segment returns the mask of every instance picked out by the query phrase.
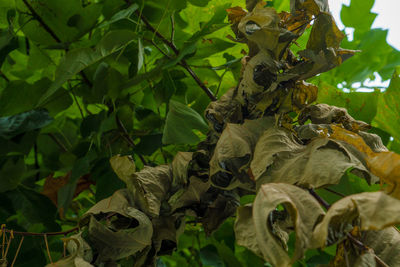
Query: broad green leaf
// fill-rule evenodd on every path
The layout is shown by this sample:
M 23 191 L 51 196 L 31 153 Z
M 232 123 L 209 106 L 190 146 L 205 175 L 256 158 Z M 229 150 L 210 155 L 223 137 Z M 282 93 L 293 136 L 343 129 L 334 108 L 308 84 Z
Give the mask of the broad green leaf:
M 11 116 L 5 117 L 0 117 L 0 136 L 6 139 L 10 139 L 15 136 L 22 133 L 42 128 L 49 124 L 54 120 L 48 114 L 48 112 L 43 110 L 32 110 L 27 112 Z
M 89 31 L 95 24 L 101 12 L 101 5 L 97 4 L 91 4 L 83 7 L 79 0 L 45 0 L 40 2 L 34 1 L 30 1 L 16 0 L 16 6 L 20 11 L 25 13 L 20 13 L 19 20 L 20 25 L 25 25 L 22 29 L 25 35 L 33 41 L 46 45 L 60 42 L 67 43 L 75 41 Z M 51 35 L 49 33 L 42 24 L 28 15 L 29 9 L 25 3 L 29 4 L 31 9 L 35 11 L 41 19 L 52 32 L 54 36 Z M 53 37 L 56 36 L 57 40 Z
M 346 108 L 349 114 L 356 119 L 363 121 L 367 123 L 371 123 L 375 116 L 377 111 L 378 100 L 381 93 L 377 91 L 367 93 L 365 92 L 353 92 L 347 93 L 340 90 L 333 86 L 323 82 L 319 84 L 318 95 L 318 103 L 323 103 L 334 106 Z
M 43 78 L 45 79 L 40 80 L 33 84 L 29 84 L 21 80 L 11 81 L 5 89 L 1 92 L 0 101 L 0 116 L 8 116 L 31 110 L 31 109 L 35 108 L 42 94 L 46 92 L 47 89 L 51 83 L 47 78 Z
M 121 20 L 127 19 L 129 20 L 131 16 L 139 7 L 136 3 L 134 4 L 133 4 L 126 9 L 121 10 L 113 15 L 112 17 L 103 24 L 101 24 L 101 27 L 104 27 Z
M 10 30 L 0 30 L 0 67 L 1 67 L 8 54 L 19 47 L 18 38 L 11 33 Z
M 226 8 L 230 7 L 227 4 L 219 6 L 215 9 L 213 17 L 208 21 L 201 24 L 200 30 L 194 33 L 184 44 L 180 51 L 179 55 L 174 59 L 167 63 L 163 68 L 168 68 L 176 64 L 187 56 L 195 52 L 196 50 L 196 45 L 199 40 L 203 37 L 216 31 L 226 26 L 224 22 L 226 15 Z
M 43 103 L 61 87 L 66 82 L 74 76 L 89 66 L 102 60 L 108 56 L 118 51 L 131 42 L 132 42 L 136 35 L 133 31 L 125 30 L 116 30 L 110 32 L 105 35 L 95 49 L 87 48 L 79 48 L 68 52 L 57 67 L 55 80 L 41 98 L 39 104 Z
M 208 130 L 207 125 L 199 114 L 188 106 L 174 100 L 170 100 L 169 105 L 169 112 L 168 112 L 164 129 L 162 141 L 165 144 L 192 144 L 197 142 L 201 139 L 192 131 L 195 129 L 199 130 L 204 133 Z
M 343 5 L 341 10 L 340 17 L 341 15 L 341 20 L 345 26 L 349 27 L 354 28 L 357 33 L 363 33 L 369 30 L 371 26 L 377 15 L 377 14 L 370 12 L 371 8 L 372 8 L 375 1 L 373 0 L 351 0 L 350 6 Z
M 26 167 L 24 161 L 22 157 L 17 157 L 19 158 L 8 158 L 8 159 L 3 165 L 2 163 L 0 174 L 0 191 L 3 192 L 17 188 L 17 187 L 20 183 L 24 173 L 26 172 Z
M 390 85 L 385 92 L 380 95 L 378 99 L 377 113 L 371 125 L 378 127 L 383 130 L 391 134 L 395 139 L 400 140 L 400 108 L 398 102 L 400 98 L 400 67 L 397 67 L 393 74 L 392 79 Z
M 207 265 L 205 266 L 220 267 L 224 267 L 225 265 L 222 259 L 221 259 L 216 247 L 213 245 L 208 245 L 200 249 L 200 257 L 202 264 Z

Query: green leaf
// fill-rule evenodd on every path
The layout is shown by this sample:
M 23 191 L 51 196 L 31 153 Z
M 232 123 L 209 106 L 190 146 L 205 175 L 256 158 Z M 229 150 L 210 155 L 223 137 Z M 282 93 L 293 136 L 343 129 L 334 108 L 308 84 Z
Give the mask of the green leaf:
M 207 246 L 200 249 L 200 257 L 202 264 L 206 266 L 219 267 L 224 267 L 225 265 L 223 261 L 220 257 L 216 248 L 214 245 L 207 245 Z
M 49 124 L 54 120 L 48 114 L 48 112 L 43 110 L 34 110 L 23 113 L 7 117 L 0 117 L 0 136 L 7 139 L 10 139 L 15 136 L 22 133 L 42 128 Z
M 203 37 L 216 31 L 228 25 L 223 23 L 226 16 L 226 10 L 230 5 L 228 4 L 217 7 L 213 16 L 209 21 L 205 23 L 201 23 L 200 30 L 193 34 L 191 38 L 186 41 L 181 49 L 179 55 L 175 59 L 171 60 L 166 64 L 165 63 L 164 68 L 168 68 L 175 65 L 187 56 L 194 53 L 196 50 L 196 45 L 199 40 Z
M 371 26 L 377 15 L 377 14 L 370 12 L 375 0 L 351 0 L 350 6 L 342 5 L 341 14 L 340 12 L 342 22 L 345 26 L 354 28 L 356 32 L 365 32 L 369 30 Z
M 211 0 L 189 0 L 187 1 L 193 5 L 201 7 L 206 7 L 210 1 Z
M 17 37 L 13 35 L 10 31 L 11 30 L 0 30 L 0 67 L 1 67 L 8 54 L 19 47 L 19 45 Z
M 391 134 L 395 139 L 400 140 L 400 108 L 399 104 L 400 94 L 400 67 L 397 67 L 393 74 L 391 82 L 389 86 L 385 92 L 381 94 L 378 100 L 378 105 L 377 114 L 373 120 L 372 125 L 378 127 L 383 130 Z
M 0 98 L 0 116 L 8 116 L 13 115 L 30 110 L 35 108 L 41 96 L 47 89 L 51 83 L 47 78 L 38 81 L 33 84 L 29 84 L 21 80 L 11 81 L 8 85 L 2 92 Z
M 19 157 L 17 158 L 10 158 L 1 166 L 0 175 L 0 192 L 4 192 L 6 191 L 16 189 L 19 184 L 23 175 L 26 170 L 26 168 L 23 157 Z
M 16 6 L 20 12 L 19 21 L 20 25 L 23 25 L 22 30 L 29 39 L 38 43 L 47 45 L 56 43 L 54 36 L 50 35 L 48 31 L 42 24 L 43 21 L 46 25 L 62 43 L 67 43 L 75 41 L 89 31 L 95 24 L 101 12 L 101 5 L 97 4 L 90 4 L 84 7 L 82 5 L 81 0 L 44 0 L 39 2 L 37 1 L 26 1 L 35 12 L 41 19 L 40 24 L 37 19 L 32 19 L 29 8 L 25 5 L 25 1 L 21 0 L 16 0 Z
M 97 62 L 118 51 L 131 42 L 136 36 L 135 32 L 128 30 L 116 30 L 110 32 L 105 35 L 95 49 L 87 48 L 79 48 L 68 52 L 58 66 L 56 71 L 55 80 L 47 91 L 40 99 L 39 104 L 43 103 L 61 87 L 66 82 L 74 76 L 89 66 Z
M 193 132 L 193 128 L 201 131 L 204 133 L 208 130 L 208 126 L 200 115 L 188 106 L 174 100 L 170 100 L 169 107 L 169 111 L 167 115 L 166 122 L 164 129 L 162 141 L 165 144 L 192 144 L 197 142 L 201 139 Z
M 132 14 L 140 7 L 135 3 L 136 4 L 133 4 L 126 9 L 121 10 L 115 14 L 105 23 L 100 26 L 103 27 L 104 27 L 121 20 L 128 19 L 129 19 Z

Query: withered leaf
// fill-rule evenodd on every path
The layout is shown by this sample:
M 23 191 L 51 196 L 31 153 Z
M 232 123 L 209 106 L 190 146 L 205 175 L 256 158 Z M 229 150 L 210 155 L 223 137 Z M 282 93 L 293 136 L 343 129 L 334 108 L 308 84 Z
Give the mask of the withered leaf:
M 68 183 L 72 172 L 68 172 L 65 176 L 59 177 L 54 178 L 52 174 L 47 177 L 43 186 L 43 191 L 40 193 L 46 196 L 57 206 L 58 196 L 58 191 Z M 87 189 L 91 187 L 89 186 L 94 184 L 94 182 L 90 180 L 90 175 L 89 174 L 85 175 L 84 175 L 78 179 L 76 187 L 74 194 L 74 198 Z
M 102 261 L 117 260 L 132 255 L 150 245 L 153 232 L 153 228 L 150 219 L 142 212 L 135 208 L 129 192 L 125 188 L 117 191 L 110 197 L 99 202 L 86 212 L 82 218 L 81 222 L 89 221 L 88 237 L 96 250 L 99 254 L 97 261 Z
M 371 127 L 370 125 L 362 121 L 355 120 L 352 116 L 350 116 L 345 108 L 341 108 L 324 104 L 318 104 L 314 105 L 311 105 L 305 108 L 301 113 L 298 120 L 300 124 L 304 124 L 308 119 L 315 124 L 330 124 L 332 123 L 341 124 L 348 130 L 356 132 L 360 131 L 364 131 L 370 129 Z
M 170 254 L 176 247 L 177 242 L 179 236 L 183 233 L 185 226 L 185 219 L 184 214 L 175 214 L 168 216 L 163 216 L 156 218 L 152 220 L 154 232 L 153 237 L 153 246 L 158 253 L 162 255 L 165 254 Z
M 175 211 L 175 210 L 183 207 L 187 207 L 193 204 L 200 202 L 203 195 L 210 187 L 210 183 L 207 181 L 205 182 L 198 178 L 192 175 L 189 180 L 189 185 L 180 189 L 173 195 L 169 198 L 168 203 L 171 207 L 171 212 Z
M 318 15 L 321 11 L 325 12 L 329 12 L 329 9 L 328 0 L 292 0 L 290 1 L 291 13 L 295 13 L 297 11 L 306 11 L 314 15 Z
M 241 109 L 240 103 L 234 98 L 235 88 L 230 88 L 218 101 L 214 101 L 210 103 L 205 111 L 205 116 L 209 122 L 209 126 L 213 128 L 216 132 L 220 133 L 224 128 L 225 124 L 230 122 L 233 123 L 237 123 L 243 120 L 243 117 Z
M 256 146 L 254 152 L 254 157 L 250 166 L 258 187 L 264 183 L 277 182 L 282 182 L 299 185 L 303 187 L 312 188 L 317 188 L 325 185 L 338 184 L 343 174 L 352 167 L 352 171 L 365 178 L 369 182 L 373 182 L 377 179 L 368 172 L 367 168 L 363 163 L 363 156 L 351 150 L 352 146 L 347 148 L 345 144 L 324 138 L 315 138 L 305 145 L 302 144 L 293 133 L 283 128 L 270 128 L 263 133 Z
M 336 202 L 330 207 L 322 221 L 316 226 L 313 235 L 313 248 L 321 247 L 332 244 L 345 237 L 346 233 L 350 232 L 353 228 L 353 226 L 359 226 L 362 231 L 383 229 L 389 226 L 400 223 L 400 200 L 392 197 L 383 192 L 365 192 L 363 193 L 351 195 Z
M 339 48 L 340 43 L 345 36 L 338 28 L 334 20 L 333 16 L 329 13 L 321 12 L 317 16 L 312 28 L 310 36 L 308 40 L 306 48 L 317 52 L 324 49 L 331 47 L 337 49 Z
M 192 152 L 178 152 L 175 156 L 171 165 L 173 177 L 171 188 L 172 192 L 175 192 L 182 187 L 188 184 L 188 169 L 190 161 L 192 160 L 193 154 Z
M 243 183 L 251 183 L 251 181 L 247 181 L 247 169 L 252 157 L 253 151 L 259 137 L 263 131 L 274 124 L 275 120 L 270 117 L 266 117 L 255 120 L 247 120 L 242 124 L 227 124 L 227 125 L 218 141 L 210 162 L 210 174 L 212 185 L 225 189 L 232 189 Z
M 132 157 L 130 156 L 124 156 L 116 155 L 110 158 L 110 162 L 111 166 L 112 167 L 114 171 L 120 179 L 126 183 L 132 176 L 136 171 L 136 166 Z
M 206 234 L 209 235 L 215 230 L 229 217 L 233 216 L 236 210 L 239 205 L 239 197 L 233 192 L 224 192 L 224 194 L 219 194 L 215 200 L 207 207 L 205 214 L 202 219 L 202 223 Z
M 72 254 L 59 260 L 46 265 L 46 267 L 56 267 L 54 266 L 61 267 L 93 267 L 93 265 L 89 263 L 91 259 L 82 258 L 81 250 L 82 251 L 83 250 L 82 246 L 84 245 L 88 246 L 86 242 L 80 237 L 80 234 L 79 234 L 75 236 L 72 236 L 63 240 L 66 243 L 68 250 Z M 70 247 L 73 247 L 72 252 L 71 251 Z
M 382 179 L 381 181 L 388 184 L 386 191 L 394 197 L 400 198 L 400 188 L 398 184 L 400 180 L 400 155 L 390 151 L 376 152 L 368 146 L 361 136 L 336 125 L 331 125 L 330 127 L 331 131 L 321 131 L 320 135 L 336 140 L 340 140 L 354 147 L 358 151 L 362 153 L 365 158 L 366 164 L 369 170 L 375 175 Z
M 260 50 L 267 50 L 275 52 L 275 50 L 278 44 L 280 32 L 279 23 L 280 19 L 274 8 L 264 8 L 264 4 L 262 0 L 256 5 L 252 11 L 242 18 L 238 26 L 239 30 L 245 35 L 247 39 L 257 44 Z
M 291 266 L 293 262 L 302 257 L 305 251 L 311 244 L 311 240 L 313 228 L 316 223 L 324 213 L 317 201 L 306 191 L 298 187 L 282 183 L 270 183 L 262 186 L 259 191 L 253 204 L 253 209 L 251 213 L 248 206 L 240 209 L 238 215 L 235 225 L 235 231 L 238 244 L 246 246 L 258 255 L 262 254 L 264 259 L 275 266 Z M 283 240 L 278 237 L 274 232 L 269 218 L 271 213 L 275 211 L 278 205 L 283 205 L 293 225 L 296 236 L 295 250 L 292 260 L 282 244 Z

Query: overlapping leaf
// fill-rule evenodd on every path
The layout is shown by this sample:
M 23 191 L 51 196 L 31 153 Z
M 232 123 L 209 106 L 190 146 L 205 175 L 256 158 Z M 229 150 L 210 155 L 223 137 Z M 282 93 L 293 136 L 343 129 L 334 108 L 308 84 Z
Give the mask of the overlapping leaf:
M 296 260 L 301 258 L 306 250 L 312 248 L 319 248 L 334 244 L 346 238 L 356 228 L 361 230 L 361 239 L 364 245 L 371 245 L 375 254 L 395 263 L 400 259 L 397 255 L 392 258 L 389 256 L 395 254 L 398 248 L 392 246 L 400 241 L 398 231 L 395 235 L 391 226 L 400 222 L 399 212 L 400 208 L 400 201 L 382 192 L 362 193 L 349 196 L 340 200 L 332 205 L 326 213 L 321 208 L 316 200 L 306 191 L 296 186 L 279 183 L 270 183 L 261 186 L 253 205 L 239 208 L 238 215 L 235 225 L 236 238 L 239 244 L 245 246 L 275 266 L 289 266 Z M 288 234 L 294 229 L 296 237 L 295 251 L 291 259 L 285 249 L 288 239 Z M 355 263 L 359 255 L 353 251 L 351 256 Z M 284 210 L 275 210 L 279 205 L 283 205 Z
M 324 138 L 318 138 L 310 140 L 307 144 L 303 144 L 293 133 L 283 128 L 271 128 L 264 132 L 258 141 L 254 153 L 254 158 L 251 163 L 251 170 L 258 185 L 271 182 L 284 182 L 312 188 L 338 183 L 346 170 L 351 169 L 369 182 L 375 182 L 376 178 L 370 174 L 365 164 L 362 156 L 344 143 L 337 142 Z M 329 157 L 329 161 L 325 160 Z
M 232 189 L 242 183 L 246 183 L 251 184 L 247 177 L 247 172 L 248 166 L 253 155 L 253 151 L 259 137 L 265 129 L 272 126 L 275 120 L 269 116 L 261 119 L 245 121 L 242 125 L 238 124 L 227 124 L 218 141 L 212 158 L 210 162 L 210 175 L 213 185 L 219 187 L 226 189 Z
M 166 198 L 172 182 L 172 175 L 170 166 L 166 165 L 162 165 L 155 167 L 151 167 L 145 166 L 140 172 L 134 172 L 135 168 L 134 162 L 129 159 L 130 158 L 117 156 L 111 160 L 112 167 L 116 172 L 120 179 L 126 183 L 128 189 L 132 195 L 136 206 L 140 208 L 140 210 L 153 217 L 157 217 L 160 213 L 161 204 Z
M 134 203 L 127 189 L 117 191 L 110 197 L 99 202 L 86 212 L 81 221 L 89 220 L 88 237 L 99 256 L 97 260 L 98 262 L 121 259 L 128 256 L 132 255 L 150 245 L 153 232 L 153 228 L 150 219 L 142 212 L 135 208 Z

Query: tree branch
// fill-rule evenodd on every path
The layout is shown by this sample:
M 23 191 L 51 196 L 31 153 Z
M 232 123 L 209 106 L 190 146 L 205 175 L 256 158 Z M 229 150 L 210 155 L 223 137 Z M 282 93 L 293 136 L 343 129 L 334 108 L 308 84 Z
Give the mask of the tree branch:
M 52 37 L 57 43 L 62 43 L 62 42 L 55 33 L 44 21 L 33 8 L 27 1 L 28 0 L 23 0 L 24 3 L 27 7 L 31 13 L 35 20 L 36 19 L 43 27 Z
M 14 235 L 29 236 L 53 236 L 62 235 L 66 235 L 73 232 L 78 231 L 79 231 L 80 227 L 75 227 L 73 228 L 65 231 L 55 232 L 41 233 L 29 232 L 25 232 L 15 231 L 7 229 L 4 229 L 4 232 L 11 233 L 11 231 Z
M 142 21 L 145 24 L 146 28 L 152 32 L 164 43 L 173 50 L 173 52 L 177 55 L 179 55 L 179 51 L 173 42 L 172 42 L 168 40 L 153 27 L 150 23 L 139 11 L 135 11 L 135 13 Z M 207 95 L 212 101 L 216 101 L 217 99 L 212 92 L 200 79 L 197 75 L 191 68 L 184 59 L 180 59 L 180 65 L 187 70 L 187 71 L 201 88 Z
M 121 135 L 126 142 L 134 149 L 136 146 L 133 141 L 124 125 L 117 115 L 116 114 L 116 119 L 117 125 L 121 134 Z M 144 165 L 148 165 L 147 161 L 146 161 L 142 155 L 138 154 L 137 154 L 140 159 Z

